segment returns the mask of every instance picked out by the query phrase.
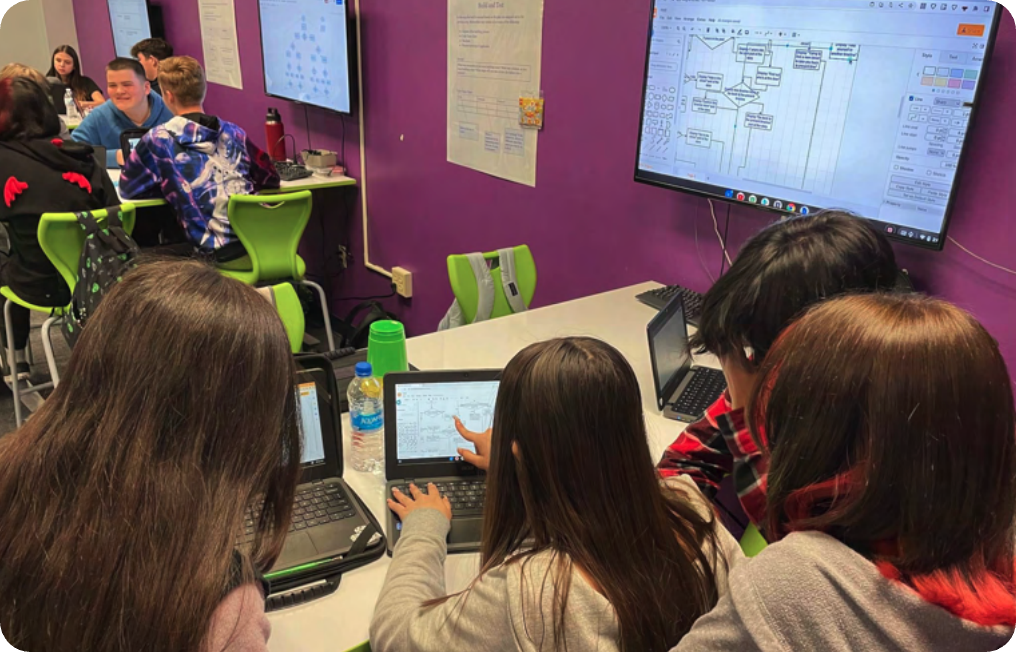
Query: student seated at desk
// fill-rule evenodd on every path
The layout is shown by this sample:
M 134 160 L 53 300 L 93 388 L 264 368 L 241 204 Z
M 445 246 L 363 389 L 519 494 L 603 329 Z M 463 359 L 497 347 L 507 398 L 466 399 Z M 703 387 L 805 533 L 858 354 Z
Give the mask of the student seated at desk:
M 826 211 L 809 216 L 793 217 L 765 228 L 745 244 L 731 267 L 705 295 L 699 329 L 690 342 L 693 347 L 718 355 L 727 380 L 729 391 L 707 410 L 705 418 L 689 426 L 664 453 L 657 467 L 662 477 L 688 475 L 708 497 L 714 497 L 724 476 L 730 473 L 743 510 L 754 524 L 764 531 L 765 511 L 766 463 L 747 429 L 743 409 L 756 377 L 755 371 L 782 330 L 809 305 L 843 293 L 893 289 L 898 272 L 892 247 L 885 237 L 862 220 L 840 211 Z M 744 355 L 747 347 L 752 353 L 751 360 Z
M 39 71 L 24 64 L 18 63 L 9 63 L 0 70 L 0 80 L 6 79 L 10 77 L 25 77 L 34 81 L 41 87 L 49 92 L 49 96 L 53 101 L 50 84 L 44 76 Z M 70 140 L 70 132 L 62 115 L 57 115 L 60 122 L 60 129 L 59 136 L 61 140 Z
M 225 262 L 246 256 L 246 251 L 230 227 L 228 216 L 229 196 L 255 194 L 266 188 L 278 188 L 281 180 L 268 155 L 256 146 L 239 126 L 205 113 L 202 105 L 207 91 L 204 71 L 195 59 L 185 56 L 169 58 L 161 62 L 159 74 L 165 101 L 176 117 L 146 134 L 134 149 L 121 174 L 119 189 L 124 198 L 163 197 L 173 206 L 190 242 L 202 253 L 212 255 L 217 262 Z
M 174 52 L 173 47 L 162 38 L 147 38 L 135 44 L 131 49 L 131 56 L 137 59 L 142 65 L 145 71 L 145 75 L 151 86 L 151 90 L 161 96 L 162 92 L 158 78 L 160 62 L 173 56 Z
M 63 45 L 56 48 L 52 56 L 50 69 L 46 76 L 57 78 L 72 91 L 76 103 L 82 109 L 97 107 L 105 102 L 105 98 L 97 84 L 90 78 L 82 74 L 78 54 L 71 45 Z
M 275 309 L 254 290 L 198 262 L 173 260 L 138 266 L 106 295 L 78 340 L 60 385 L 24 426 L 0 439 L 0 625 L 7 640 L 22 650 L 101 650 L 109 652 L 265 652 L 270 630 L 258 573 L 270 567 L 281 550 L 289 526 L 301 455 L 294 381 L 295 370 L 286 334 Z M 250 505 L 262 506 L 253 543 L 236 550 Z
M 166 122 L 173 117 L 159 95 L 151 93 L 143 68 L 137 60 L 120 57 L 110 62 L 107 67 L 107 88 L 111 99 L 93 110 L 72 134 L 74 140 L 107 148 L 107 168 L 117 168 L 122 160 L 120 137 L 125 130 L 139 128 L 151 128 Z
M 119 205 L 119 198 L 106 170 L 95 162 L 91 145 L 59 139 L 60 123 L 46 88 L 29 77 L 7 77 L 0 82 L 0 221 L 7 229 L 11 250 L 0 271 L 0 285 L 8 285 L 19 298 L 39 306 L 63 307 L 71 301 L 69 289 L 40 246 L 37 235 L 41 214 L 49 212 L 72 212 L 93 210 Z M 18 378 L 28 380 L 30 370 L 25 356 L 30 330 L 30 314 L 28 309 L 15 304 L 10 308 L 15 351 L 5 351 L 4 360 L 9 366 L 13 357 Z M 0 339 L 5 350 L 8 344 L 4 334 Z M 6 300 L 0 298 L 0 308 Z
M 772 546 L 731 570 L 729 594 L 688 633 L 675 652 L 893 651 L 908 652 L 985 652 L 999 649 L 1012 639 L 1016 620 L 1016 575 L 1014 569 L 1016 502 L 1016 423 L 1010 378 L 996 342 L 970 315 L 944 302 L 913 295 L 886 294 L 843 297 L 818 306 L 789 328 L 766 355 L 747 413 L 751 432 L 769 459 L 767 523 Z
M 505 367 L 496 403 L 492 440 L 472 435 L 488 469 L 480 574 L 465 591 L 446 597 L 443 566 L 451 507 L 432 483 L 426 493 L 413 486 L 411 497 L 398 492 L 388 503 L 404 524 L 374 615 L 370 639 L 373 652 L 416 652 L 578 650 L 665 652 L 679 641 L 697 618 L 712 609 L 726 588 L 727 560 L 741 553 L 692 482 L 684 478 L 662 486 L 653 470 L 636 376 L 622 355 L 605 343 L 587 338 L 569 338 L 538 343 L 524 349 Z

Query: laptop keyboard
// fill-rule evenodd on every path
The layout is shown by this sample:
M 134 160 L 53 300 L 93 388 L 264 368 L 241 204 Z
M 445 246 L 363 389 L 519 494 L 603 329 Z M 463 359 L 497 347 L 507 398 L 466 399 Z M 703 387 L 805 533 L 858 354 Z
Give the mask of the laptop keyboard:
M 448 497 L 451 504 L 453 517 L 474 515 L 481 514 L 485 498 L 486 485 L 484 480 L 462 480 L 460 481 L 435 483 L 442 496 Z M 408 485 L 395 487 L 408 496 L 412 496 Z M 425 486 L 418 483 L 417 486 L 425 490 Z
M 701 417 L 709 406 L 715 402 L 726 388 L 725 378 L 721 370 L 702 367 L 696 367 L 692 373 L 692 377 L 680 396 L 671 406 L 672 410 L 679 413 L 697 417 Z
M 294 501 L 293 515 L 289 533 L 353 517 L 357 514 L 355 508 L 351 505 L 343 488 L 337 483 L 326 483 L 319 481 L 298 488 Z M 244 526 L 244 536 L 248 537 L 253 536 L 255 521 L 260 511 L 259 507 L 248 513 Z

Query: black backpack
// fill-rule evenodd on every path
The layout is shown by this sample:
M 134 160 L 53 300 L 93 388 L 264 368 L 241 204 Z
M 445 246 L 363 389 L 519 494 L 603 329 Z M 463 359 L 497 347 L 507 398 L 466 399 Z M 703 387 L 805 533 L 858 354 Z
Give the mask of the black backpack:
M 90 316 L 98 306 L 103 296 L 121 279 L 124 274 L 135 266 L 139 248 L 123 228 L 121 220 L 122 214 L 120 208 L 109 208 L 105 228 L 88 212 L 77 213 L 76 218 L 86 234 L 78 267 L 78 280 L 73 293 L 70 310 L 64 318 L 63 331 L 69 345 L 73 346 Z
M 366 300 L 354 307 L 344 320 L 333 323 L 335 329 L 341 337 L 340 347 L 350 347 L 361 349 L 367 347 L 369 336 L 370 326 L 373 322 L 381 320 L 397 320 L 396 316 L 385 309 L 379 302 L 372 300 Z M 362 318 L 358 318 L 362 312 Z

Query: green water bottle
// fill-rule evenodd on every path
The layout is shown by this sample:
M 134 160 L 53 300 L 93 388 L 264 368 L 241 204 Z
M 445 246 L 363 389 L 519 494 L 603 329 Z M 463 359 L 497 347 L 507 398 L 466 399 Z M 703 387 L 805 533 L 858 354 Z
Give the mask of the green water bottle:
M 368 344 L 368 362 L 372 364 L 374 376 L 381 379 L 389 372 L 408 371 L 405 330 L 402 323 L 392 320 L 382 320 L 371 323 Z

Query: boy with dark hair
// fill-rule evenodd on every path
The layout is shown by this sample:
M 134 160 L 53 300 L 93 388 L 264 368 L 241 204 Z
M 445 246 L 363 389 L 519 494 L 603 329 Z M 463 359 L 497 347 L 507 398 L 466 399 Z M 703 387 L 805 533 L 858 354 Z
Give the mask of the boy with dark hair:
M 217 262 L 225 262 L 246 256 L 246 250 L 230 227 L 228 215 L 229 196 L 255 194 L 266 188 L 278 188 L 281 180 L 268 155 L 254 144 L 239 126 L 204 113 L 203 105 L 206 89 L 204 71 L 194 58 L 183 56 L 169 58 L 161 63 L 159 73 L 166 103 L 176 117 L 148 132 L 139 142 L 126 162 L 120 180 L 120 191 L 125 198 L 164 197 L 174 209 L 190 243 L 203 253 L 211 255 Z
M 172 112 L 167 108 L 158 94 L 152 94 L 142 65 L 134 59 L 119 57 L 108 63 L 106 71 L 108 93 L 111 99 L 94 109 L 71 135 L 74 140 L 104 147 L 107 151 L 107 168 L 117 168 L 122 155 L 120 149 L 120 136 L 124 130 L 138 128 L 151 128 L 164 123 L 172 118 Z
M 160 62 L 174 55 L 173 47 L 162 38 L 149 38 L 138 42 L 131 48 L 131 56 L 138 60 L 144 68 L 146 78 L 149 82 L 153 91 L 161 96 L 162 93 L 158 78 Z
M 898 273 L 894 253 L 887 239 L 861 219 L 840 211 L 825 211 L 814 215 L 795 217 L 769 226 L 746 243 L 731 268 L 705 295 L 699 330 L 692 338 L 692 346 L 719 356 L 728 384 L 728 391 L 708 409 L 704 418 L 688 427 L 664 453 L 657 467 L 661 476 L 689 475 L 707 496 L 714 497 L 724 476 L 732 473 L 734 486 L 746 515 L 761 529 L 765 520 L 766 463 L 748 430 L 744 413 L 745 403 L 754 388 L 756 370 L 782 331 L 806 308 L 826 298 L 852 292 L 892 290 Z

